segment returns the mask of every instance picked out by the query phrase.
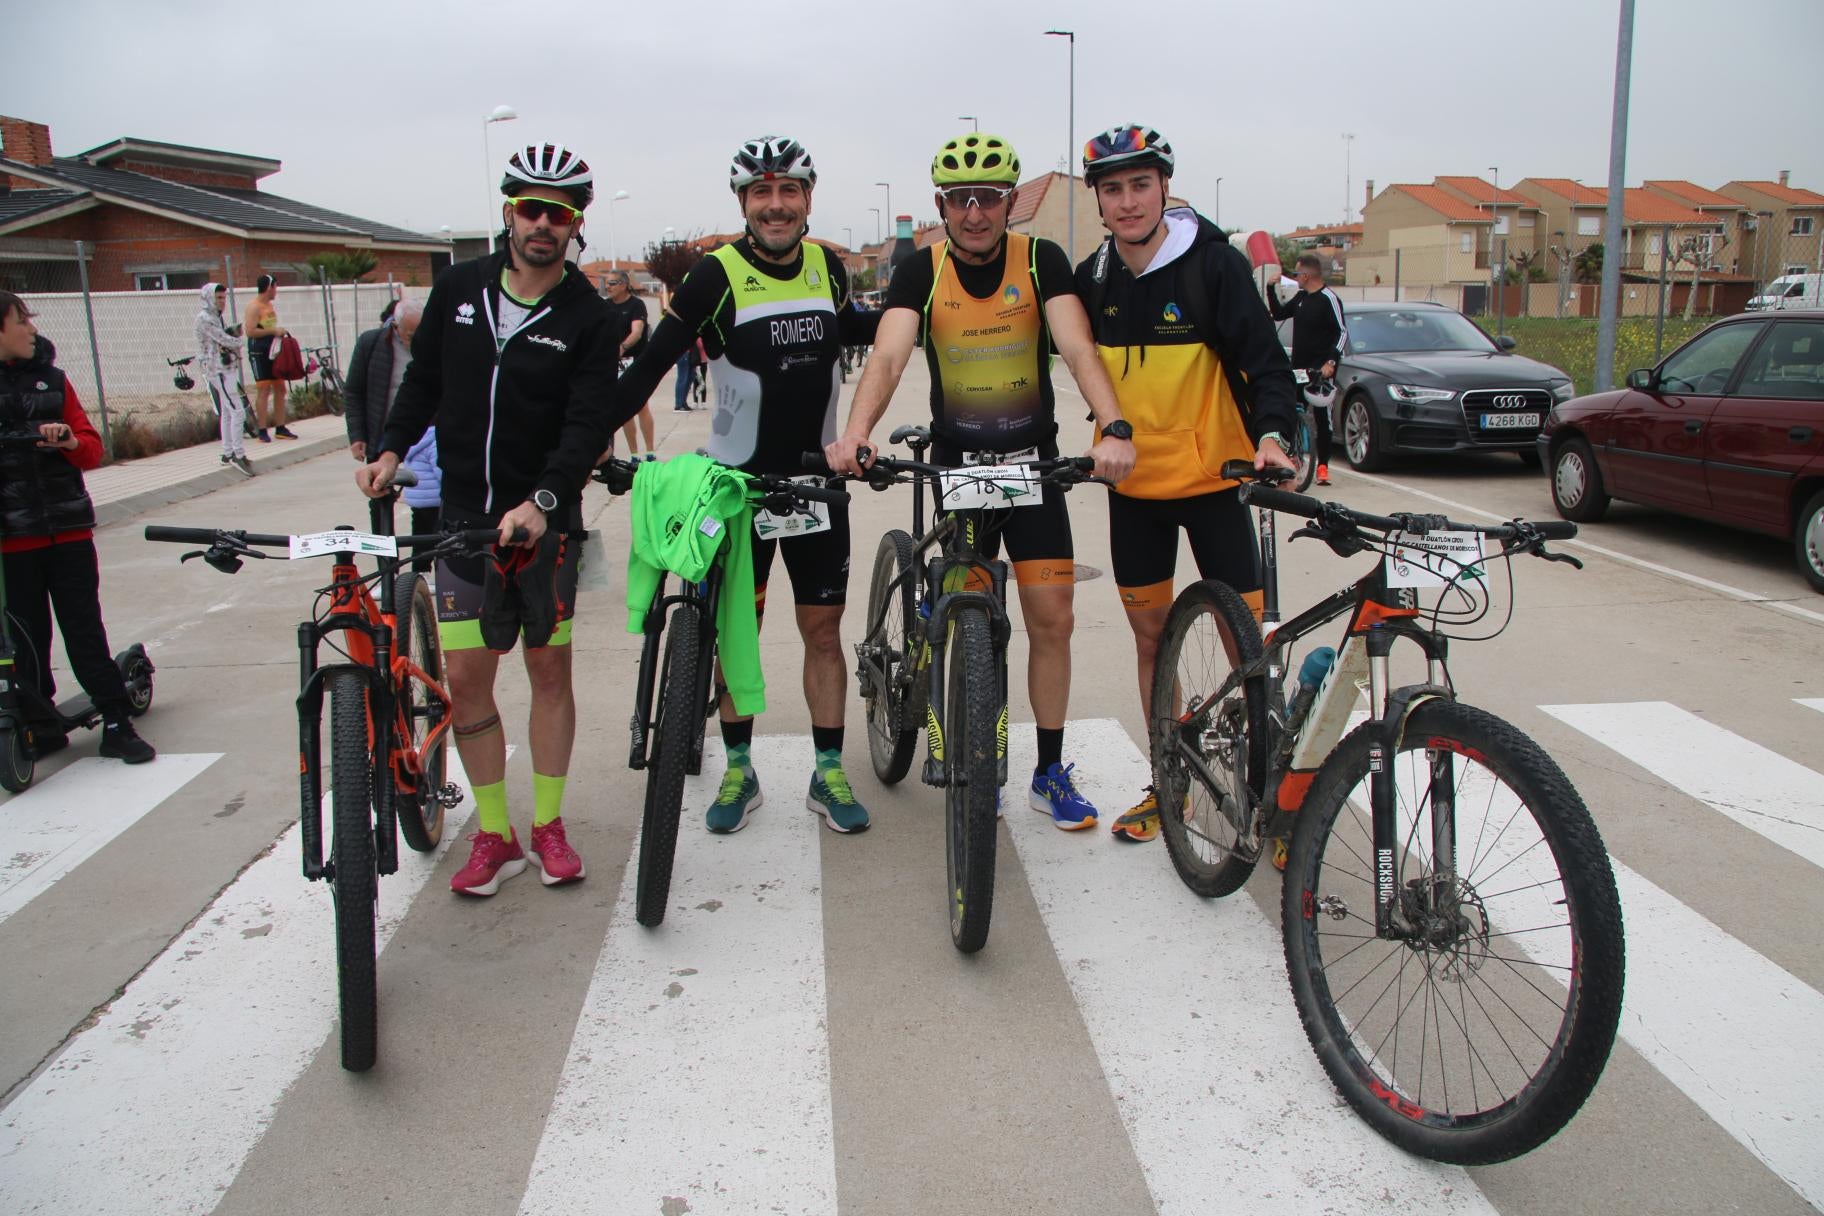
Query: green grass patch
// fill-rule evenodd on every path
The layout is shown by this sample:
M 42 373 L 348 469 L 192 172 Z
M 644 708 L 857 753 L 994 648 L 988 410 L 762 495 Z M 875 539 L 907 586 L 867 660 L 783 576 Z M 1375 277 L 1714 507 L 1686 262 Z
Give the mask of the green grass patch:
M 1598 322 L 1593 319 L 1507 318 L 1502 331 L 1517 341 L 1517 353 L 1556 367 L 1572 377 L 1579 395 L 1594 392 Z M 1650 318 L 1622 318 L 1618 323 L 1613 382 L 1619 387 L 1629 371 L 1655 365 L 1655 320 Z M 1689 321 L 1669 315 L 1665 320 L 1662 354 L 1669 352 L 1713 321 L 1713 317 L 1695 317 Z M 1494 331 L 1493 317 L 1475 318 L 1491 335 Z

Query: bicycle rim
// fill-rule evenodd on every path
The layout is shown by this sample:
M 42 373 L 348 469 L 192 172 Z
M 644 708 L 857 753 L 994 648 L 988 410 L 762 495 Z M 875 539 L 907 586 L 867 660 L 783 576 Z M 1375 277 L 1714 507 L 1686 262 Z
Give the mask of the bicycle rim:
M 1236 667 L 1259 658 L 1263 645 L 1252 613 L 1234 590 L 1210 579 L 1188 586 L 1174 604 L 1158 647 L 1151 702 L 1154 787 L 1161 813 L 1161 832 L 1175 870 L 1190 889 L 1207 898 L 1229 894 L 1245 883 L 1258 860 L 1262 844 L 1254 811 L 1265 767 L 1266 681 L 1261 677 L 1240 684 L 1219 700 L 1211 699 Z
M 378 883 L 372 808 L 373 782 L 366 679 L 358 672 L 346 671 L 332 674 L 327 681 L 332 723 L 331 788 L 333 836 L 331 851 L 331 885 L 335 912 L 342 1068 L 363 1072 L 374 1065 L 377 1047 L 376 907 Z
M 662 690 L 653 760 L 649 763 L 636 880 L 636 921 L 650 928 L 663 922 L 671 882 L 691 736 L 703 726 L 691 719 L 702 716 L 704 707 L 695 701 L 696 669 L 699 659 L 699 623 L 695 607 L 684 605 L 675 610 L 668 621 L 664 666 L 658 687 Z
M 943 734 L 946 786 L 947 866 L 951 931 L 956 949 L 968 954 L 979 950 L 986 944 L 992 911 L 997 825 L 996 817 L 998 757 L 1005 740 L 1005 707 L 1000 698 L 989 620 L 980 608 L 963 608 L 952 617 Z
M 892 785 L 905 778 L 917 744 L 917 725 L 908 711 L 915 623 L 911 537 L 895 529 L 882 536 L 871 577 L 867 621 L 878 625 L 865 640 L 858 678 L 867 714 L 871 763 L 879 780 Z
M 418 852 L 430 852 L 442 839 L 446 808 L 441 796 L 447 773 L 447 731 L 429 751 L 421 754 L 422 772 L 415 791 L 400 790 L 396 798 L 398 826 L 409 847 Z M 420 573 L 406 572 L 396 577 L 394 601 L 399 623 L 396 642 L 400 656 L 416 664 L 434 681 L 442 681 L 441 652 L 433 600 L 428 583 Z M 408 677 L 399 689 L 408 735 L 399 744 L 414 750 L 422 749 L 426 737 L 447 713 L 444 703 L 420 680 Z
M 1356 730 L 1325 763 L 1302 810 L 1288 865 L 1282 913 L 1289 978 L 1307 1032 L 1337 1089 L 1376 1130 L 1408 1151 L 1459 1165 L 1497 1162 L 1531 1150 L 1564 1127 L 1593 1089 L 1612 1047 L 1620 1010 L 1624 958 L 1620 910 L 1606 852 L 1585 807 L 1556 764 L 1515 728 L 1479 710 L 1455 702 L 1432 702 L 1413 711 L 1391 765 L 1398 831 L 1392 856 L 1376 857 L 1369 804 L 1374 745 L 1371 725 Z M 1374 935 L 1376 883 L 1391 883 L 1408 926 L 1398 941 Z M 1435 829 L 1440 819 L 1454 823 L 1454 866 Z

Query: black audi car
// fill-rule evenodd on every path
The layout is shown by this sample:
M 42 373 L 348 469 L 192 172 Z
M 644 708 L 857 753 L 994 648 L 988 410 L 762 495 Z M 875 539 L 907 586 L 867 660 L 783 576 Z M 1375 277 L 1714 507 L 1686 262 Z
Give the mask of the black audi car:
M 1552 405 L 1575 395 L 1571 378 L 1557 368 L 1514 354 L 1512 338 L 1493 339 L 1463 314 L 1443 305 L 1425 302 L 1344 302 L 1347 346 L 1336 376 L 1337 393 L 1333 403 L 1333 433 L 1352 466 L 1367 472 L 1379 469 L 1395 454 L 1507 450 L 1536 465 L 1536 438 Z M 1282 342 L 1290 347 L 1290 321 L 1280 329 Z

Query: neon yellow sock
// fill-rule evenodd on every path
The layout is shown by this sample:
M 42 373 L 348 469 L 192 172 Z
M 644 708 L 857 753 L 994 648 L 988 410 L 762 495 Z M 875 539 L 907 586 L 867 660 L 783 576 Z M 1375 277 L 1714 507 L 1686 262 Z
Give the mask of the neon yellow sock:
M 480 830 L 500 835 L 503 839 L 511 839 L 511 826 L 507 805 L 506 784 L 504 780 L 488 785 L 476 785 L 472 789 Z
M 560 817 L 561 805 L 567 776 L 550 776 L 533 772 L 535 814 L 534 819 L 535 826 L 543 826 Z

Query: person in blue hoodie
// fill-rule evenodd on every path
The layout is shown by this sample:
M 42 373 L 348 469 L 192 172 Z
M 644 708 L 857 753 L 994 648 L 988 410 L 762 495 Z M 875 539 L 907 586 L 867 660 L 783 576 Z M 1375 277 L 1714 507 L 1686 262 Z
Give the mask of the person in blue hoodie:
M 438 466 L 437 433 L 433 424 L 408 451 L 404 462 L 417 476 L 417 484 L 402 490 L 402 496 L 411 512 L 409 534 L 422 535 L 437 532 L 441 525 L 441 474 Z M 414 560 L 413 569 L 428 571 L 433 563 Z

